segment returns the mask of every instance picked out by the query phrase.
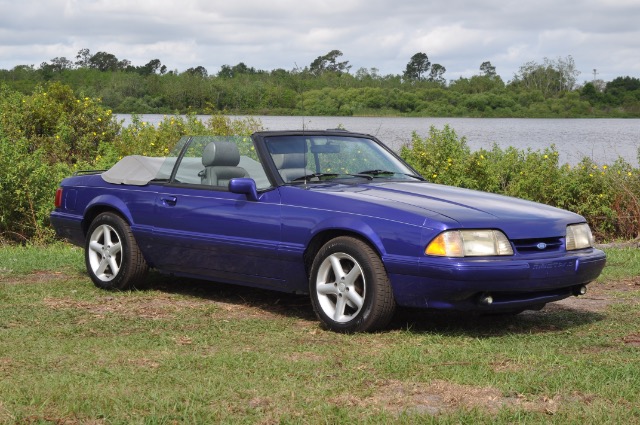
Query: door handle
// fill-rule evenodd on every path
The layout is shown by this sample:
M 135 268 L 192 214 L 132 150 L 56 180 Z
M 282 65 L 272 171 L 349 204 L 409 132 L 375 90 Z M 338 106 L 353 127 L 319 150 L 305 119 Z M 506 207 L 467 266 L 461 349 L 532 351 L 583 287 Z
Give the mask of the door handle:
M 173 196 L 163 196 L 160 198 L 163 205 L 166 206 L 175 206 L 177 202 L 177 197 Z

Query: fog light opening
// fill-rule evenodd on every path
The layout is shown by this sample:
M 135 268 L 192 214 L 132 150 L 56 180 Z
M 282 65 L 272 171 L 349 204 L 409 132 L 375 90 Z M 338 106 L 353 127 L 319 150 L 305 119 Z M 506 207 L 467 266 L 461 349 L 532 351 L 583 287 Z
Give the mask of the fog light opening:
M 586 285 L 581 285 L 573 288 L 573 295 L 575 296 L 579 296 L 584 295 L 587 293 L 587 289 Z
M 490 294 L 484 293 L 485 294 L 481 294 L 478 301 L 480 305 L 486 306 L 490 306 L 493 302 L 493 298 Z

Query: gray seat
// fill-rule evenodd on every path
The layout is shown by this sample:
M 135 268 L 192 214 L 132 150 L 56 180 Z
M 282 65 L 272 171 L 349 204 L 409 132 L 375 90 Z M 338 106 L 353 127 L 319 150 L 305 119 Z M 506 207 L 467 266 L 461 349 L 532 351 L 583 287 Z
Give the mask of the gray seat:
M 306 168 L 306 157 L 305 153 L 290 153 L 286 154 L 273 154 L 272 156 L 275 164 L 282 178 L 286 182 L 290 182 L 296 179 L 304 176 L 313 174 L 314 172 Z
M 250 177 L 244 168 L 238 166 L 240 159 L 239 149 L 235 143 L 218 141 L 207 144 L 203 152 L 202 159 L 202 163 L 205 167 L 202 177 L 202 184 L 207 185 L 228 187 L 229 179 L 241 177 Z

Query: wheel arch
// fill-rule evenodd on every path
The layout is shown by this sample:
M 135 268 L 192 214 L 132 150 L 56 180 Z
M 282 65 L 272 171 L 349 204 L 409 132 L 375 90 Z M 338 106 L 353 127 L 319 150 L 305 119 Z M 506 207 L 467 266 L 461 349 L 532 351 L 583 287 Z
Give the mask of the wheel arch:
M 343 236 L 349 236 L 360 240 L 369 245 L 377 254 L 381 259 L 385 251 L 382 242 L 376 233 L 368 225 L 362 224 L 360 226 L 338 227 L 325 227 L 315 233 L 310 240 L 305 250 L 303 259 L 307 276 L 310 275 L 312 264 L 316 255 L 323 245 L 332 239 Z
M 118 215 L 126 221 L 128 225 L 133 224 L 129 210 L 124 202 L 117 198 L 112 196 L 104 195 L 96 198 L 90 203 L 87 206 L 83 215 L 82 230 L 85 237 L 92 223 L 98 215 L 106 212 L 110 212 Z

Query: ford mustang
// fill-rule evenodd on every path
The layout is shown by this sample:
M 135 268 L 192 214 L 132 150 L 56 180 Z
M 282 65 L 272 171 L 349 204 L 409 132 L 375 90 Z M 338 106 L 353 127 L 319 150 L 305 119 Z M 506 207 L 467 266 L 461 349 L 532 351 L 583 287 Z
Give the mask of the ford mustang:
M 329 329 L 340 332 L 373 331 L 387 326 L 397 306 L 513 314 L 529 309 L 538 310 L 547 303 L 586 293 L 586 285 L 598 277 L 605 264 L 605 253 L 595 248 L 590 228 L 582 216 L 553 207 L 519 199 L 430 183 L 373 136 L 339 130 L 319 131 L 267 131 L 254 133 L 251 137 L 183 136 L 168 158 L 126 157 L 108 170 L 81 172 L 63 180 L 56 194 L 51 221 L 58 235 L 84 248 L 87 272 L 97 287 L 113 290 L 129 290 L 142 283 L 149 268 L 169 274 L 310 295 L 317 318 Z

